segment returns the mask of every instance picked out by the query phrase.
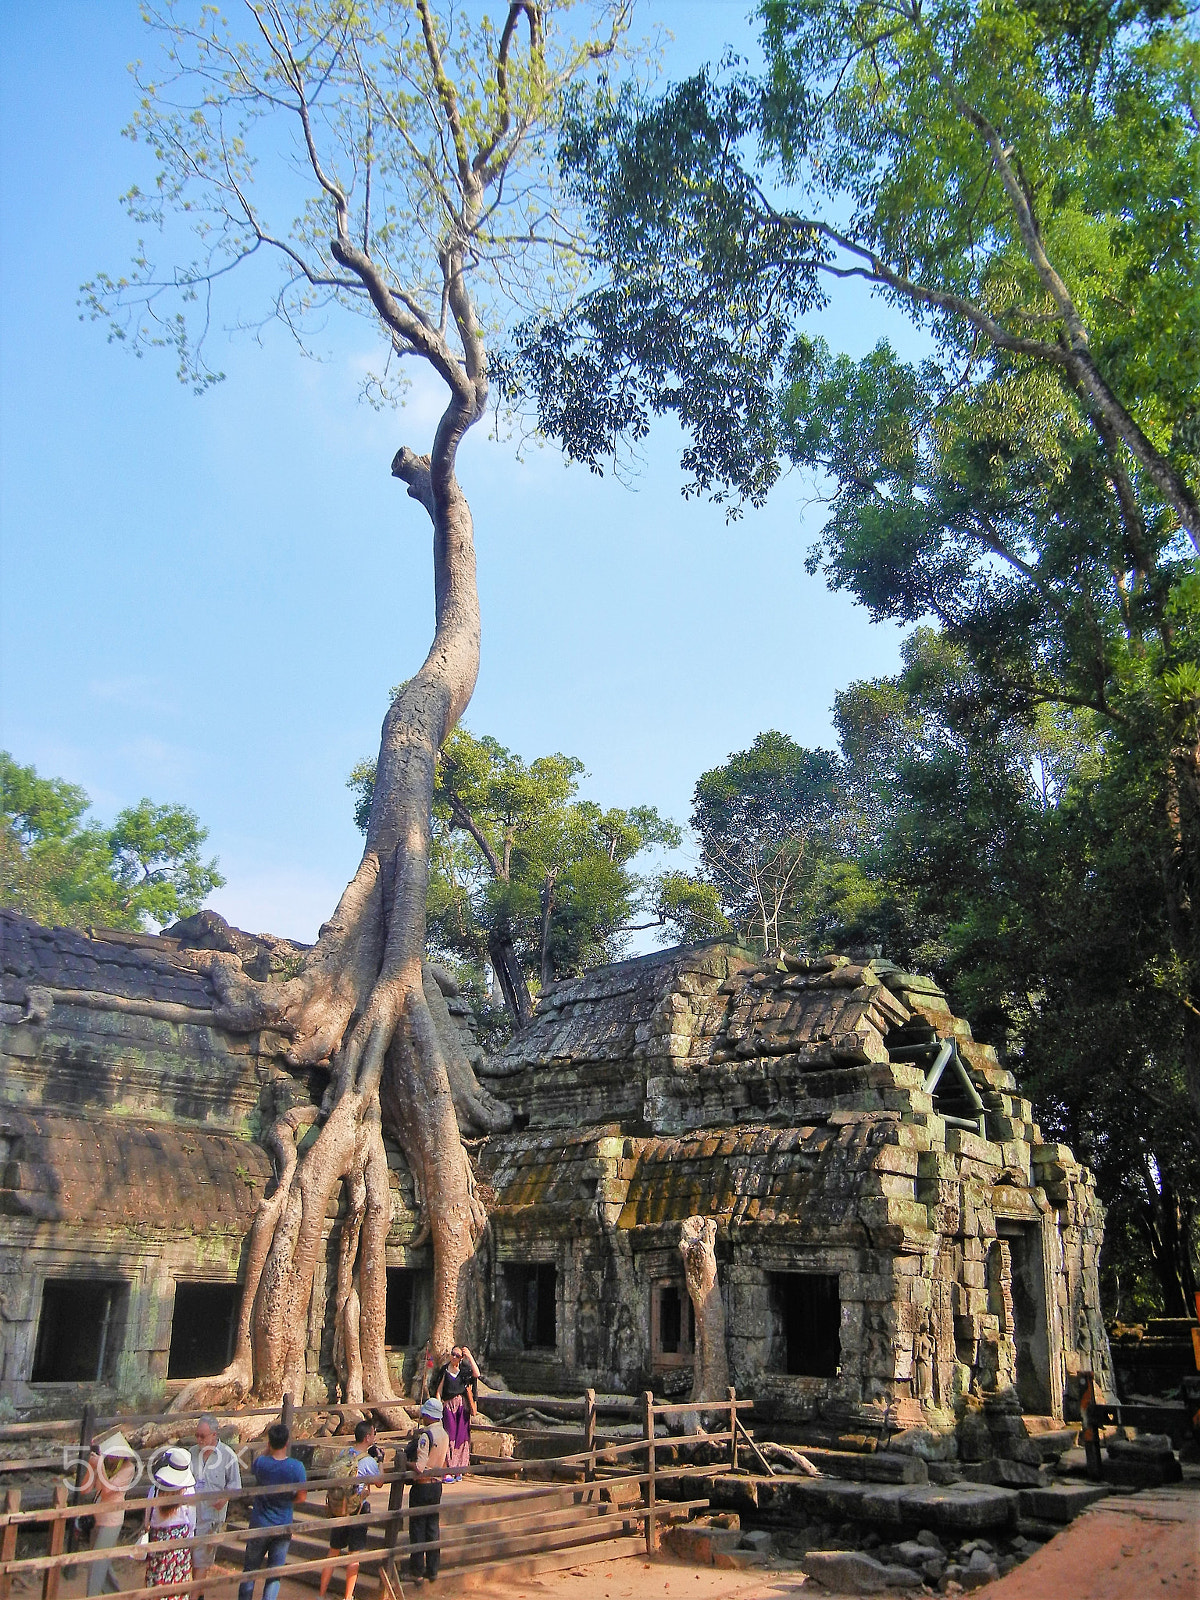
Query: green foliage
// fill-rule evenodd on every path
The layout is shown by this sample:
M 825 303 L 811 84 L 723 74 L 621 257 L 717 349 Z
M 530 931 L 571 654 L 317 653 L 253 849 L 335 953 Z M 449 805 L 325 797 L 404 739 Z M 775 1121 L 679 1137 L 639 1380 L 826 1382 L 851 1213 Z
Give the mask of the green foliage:
M 1195 116 L 1200 50 L 1182 5 L 1099 4 L 1071 13 L 1012 0 L 962 4 L 955 0 L 764 0 L 765 77 L 707 69 L 653 99 L 627 87 L 578 97 L 562 148 L 598 238 L 607 273 L 564 315 L 531 320 L 518 333 L 503 374 L 509 391 L 535 397 L 540 426 L 596 470 L 659 414 L 676 415 L 688 432 L 688 486 L 760 501 L 795 444 L 794 384 L 804 381 L 814 347 L 803 325 L 835 278 L 861 277 L 931 331 L 939 354 L 922 381 L 942 398 L 979 376 L 1009 383 L 1022 407 L 1068 413 L 1075 426 L 1112 428 L 1199 545 L 1196 367 L 1200 354 L 1200 133 Z M 902 415 L 888 444 L 904 454 Z
M 120 812 L 111 828 L 83 820 L 91 802 L 83 789 L 62 780 L 41 778 L 33 766 L 20 766 L 6 751 L 0 756 L 0 903 L 45 924 L 143 929 L 152 924 L 163 925 L 198 910 L 210 892 L 224 883 L 214 859 L 204 863 L 200 851 L 208 835 L 192 811 L 182 806 L 155 806 L 148 798 Z
M 604 809 L 577 796 L 583 763 L 560 753 L 526 762 L 489 735 L 477 738 L 461 728 L 451 735 L 439 757 L 427 916 L 431 952 L 460 963 L 495 964 L 498 937 L 512 949 L 527 984 L 536 985 L 619 957 L 633 925 L 674 926 L 705 936 L 718 923 L 711 895 L 689 888 L 674 874 L 643 878 L 632 865 L 645 851 L 679 846 L 680 829 L 649 806 Z M 356 796 L 356 821 L 365 831 L 373 791 L 374 762 L 357 764 L 348 781 Z
M 703 774 L 696 784 L 691 822 L 700 846 L 703 877 L 714 887 L 724 913 L 743 940 L 752 940 L 767 951 L 806 942 L 810 894 L 816 865 L 836 853 L 842 800 L 841 764 L 830 752 L 805 750 L 780 732 L 761 733 L 749 750 L 731 755 L 726 763 Z
M 1167 818 L 1156 804 L 1163 775 L 1154 750 L 1132 749 L 1091 710 L 1045 705 L 1024 719 L 986 712 L 987 694 L 966 654 L 931 629 L 920 629 L 909 640 L 900 677 L 853 685 L 837 698 L 836 713 L 843 753 L 856 769 L 872 822 L 858 856 L 888 927 L 887 953 L 903 964 L 937 973 L 980 1038 L 999 1047 L 1034 1100 L 1047 1135 L 1061 1137 L 1092 1167 L 1114 1220 L 1105 1257 L 1110 1311 L 1133 1315 L 1134 1305 L 1115 1303 L 1120 1284 L 1145 1299 L 1136 1257 L 1149 1255 L 1157 1307 L 1179 1312 L 1193 1284 L 1200 1150 L 1188 1104 L 1180 973 L 1161 886 Z
M 364 318 L 382 337 L 380 366 L 365 379 L 366 398 L 381 405 L 403 398 L 405 361 L 426 360 L 446 379 L 453 361 L 519 310 L 551 306 L 579 280 L 586 248 L 546 150 L 569 86 L 602 60 L 620 55 L 628 19 L 622 0 L 591 8 L 595 31 L 577 40 L 569 32 L 570 1 L 514 8 L 503 25 L 452 6 L 415 5 L 405 0 L 281 0 L 232 12 L 165 1 L 144 8 L 151 49 L 133 68 L 139 107 L 125 135 L 145 149 L 154 166 L 152 181 L 134 185 L 122 199 L 140 238 L 126 274 L 100 273 L 80 291 L 84 312 L 137 353 L 158 347 L 176 355 L 178 377 L 200 391 L 223 378 L 207 348 L 215 301 L 229 274 L 253 260 L 265 291 L 263 317 L 238 321 L 253 328 L 276 316 L 305 351 L 319 346 L 332 303 Z M 178 265 L 162 268 L 150 242 L 164 238 L 178 250 Z

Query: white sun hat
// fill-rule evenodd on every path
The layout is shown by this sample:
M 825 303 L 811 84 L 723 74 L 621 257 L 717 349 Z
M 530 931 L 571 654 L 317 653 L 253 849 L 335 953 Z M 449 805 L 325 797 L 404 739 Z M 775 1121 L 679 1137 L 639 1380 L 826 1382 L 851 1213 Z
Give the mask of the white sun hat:
M 192 1471 L 189 1452 L 182 1447 L 174 1446 L 165 1450 L 155 1464 L 153 1471 L 154 1481 L 161 1487 L 178 1490 L 195 1488 L 195 1479 Z
M 92 1446 L 99 1459 L 112 1458 L 123 1458 L 136 1461 L 140 1458 L 122 1431 L 116 1429 Z

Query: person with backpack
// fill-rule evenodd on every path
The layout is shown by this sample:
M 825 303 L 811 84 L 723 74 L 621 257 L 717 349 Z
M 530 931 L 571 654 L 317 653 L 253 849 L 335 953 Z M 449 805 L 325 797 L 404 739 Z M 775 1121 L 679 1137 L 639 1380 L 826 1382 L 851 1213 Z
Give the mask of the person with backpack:
M 330 1517 L 336 1519 L 357 1516 L 364 1520 L 370 1510 L 371 1480 L 381 1477 L 379 1454 L 375 1446 L 375 1424 L 368 1419 L 356 1423 L 354 1448 L 341 1452 L 328 1474 L 339 1481 L 326 1491 L 326 1507 Z M 365 1520 L 330 1530 L 330 1557 L 343 1551 L 360 1552 L 366 1547 L 369 1526 Z M 345 1570 L 345 1600 L 352 1600 L 359 1569 L 359 1563 L 350 1563 Z M 333 1568 L 325 1567 L 320 1576 L 319 1595 L 326 1595 Z
M 442 1499 L 443 1479 L 449 1456 L 449 1440 L 442 1424 L 443 1408 L 441 1400 L 431 1396 L 423 1402 L 420 1411 L 421 1428 L 405 1448 L 406 1458 L 415 1473 L 409 1496 L 410 1577 L 414 1583 L 436 1581 L 440 1563 L 440 1516 L 437 1509 Z
M 267 1451 L 255 1457 L 251 1466 L 257 1486 L 292 1485 L 281 1493 L 257 1495 L 253 1499 L 249 1522 L 252 1529 L 262 1530 L 261 1535 L 246 1541 L 243 1572 L 251 1575 L 239 1585 L 238 1600 L 253 1600 L 254 1574 L 265 1564 L 271 1569 L 285 1564 L 292 1531 L 294 1505 L 306 1499 L 307 1490 L 295 1487 L 306 1482 L 304 1465 L 289 1455 L 290 1431 L 286 1424 L 278 1421 L 267 1430 Z M 280 1587 L 279 1578 L 265 1582 L 262 1600 L 277 1600 Z

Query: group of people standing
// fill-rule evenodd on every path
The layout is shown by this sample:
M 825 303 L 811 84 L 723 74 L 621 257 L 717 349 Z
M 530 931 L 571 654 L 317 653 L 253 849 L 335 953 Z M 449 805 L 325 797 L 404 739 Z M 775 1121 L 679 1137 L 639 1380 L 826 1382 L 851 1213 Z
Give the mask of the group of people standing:
M 168 1446 L 154 1457 L 138 1554 L 145 1555 L 145 1586 L 182 1586 L 165 1600 L 186 1600 L 185 1586 L 209 1573 L 226 1524 L 229 1502 L 243 1487 L 238 1455 L 219 1438 L 217 1418 L 207 1414 L 198 1421 L 194 1447 Z M 470 1463 L 471 1421 L 477 1411 L 478 1366 L 466 1346 L 455 1346 L 421 1407 L 418 1429 L 404 1451 L 413 1477 L 409 1493 L 410 1576 L 415 1582 L 436 1581 L 440 1560 L 440 1505 L 444 1482 L 459 1482 Z M 307 1498 L 305 1465 L 290 1454 L 290 1430 L 280 1421 L 267 1429 L 266 1449 L 252 1460 L 256 1487 L 279 1491 L 254 1494 L 248 1522 L 254 1535 L 246 1540 L 238 1600 L 253 1600 L 254 1574 L 286 1563 L 295 1506 Z M 336 1468 L 348 1481 L 344 1493 L 327 1495 L 329 1512 L 340 1525 L 330 1530 L 330 1556 L 363 1551 L 367 1543 L 370 1488 L 382 1475 L 382 1455 L 375 1443 L 375 1425 L 367 1419 L 356 1424 L 353 1450 L 344 1453 Z M 116 1551 L 125 1516 L 125 1496 L 140 1476 L 140 1458 L 121 1431 L 114 1431 L 93 1446 L 85 1486 L 93 1494 L 91 1546 L 94 1551 Z M 120 1589 L 110 1557 L 88 1564 L 87 1596 L 94 1598 Z M 353 1561 L 345 1567 L 345 1600 L 352 1600 L 360 1565 Z M 265 1582 L 262 1600 L 278 1600 L 278 1578 Z M 319 1595 L 327 1594 L 332 1567 L 321 1573 Z M 191 1547 L 154 1549 L 190 1539 Z

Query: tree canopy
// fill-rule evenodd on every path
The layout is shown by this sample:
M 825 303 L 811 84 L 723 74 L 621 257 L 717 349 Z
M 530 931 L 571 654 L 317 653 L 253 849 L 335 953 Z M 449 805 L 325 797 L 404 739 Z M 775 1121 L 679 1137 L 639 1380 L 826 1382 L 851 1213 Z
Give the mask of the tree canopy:
M 139 930 L 166 924 L 197 911 L 210 893 L 224 884 L 216 858 L 205 861 L 201 852 L 208 835 L 193 811 L 181 805 L 157 805 L 147 798 L 119 812 L 111 828 L 86 817 L 91 803 L 84 789 L 61 779 L 40 777 L 33 765 L 20 766 L 8 752 L 0 751 L 0 903 L 45 924 L 80 927 L 93 926 Z
M 966 5 L 908 0 L 764 0 L 765 75 L 706 69 L 654 99 L 630 85 L 579 98 L 563 147 L 598 233 L 604 270 L 566 315 L 532 321 L 520 333 L 506 375 L 511 388 L 534 394 L 542 427 L 596 469 L 657 413 L 675 414 L 691 435 L 684 459 L 694 486 L 761 500 L 789 454 L 778 401 L 811 356 L 803 319 L 823 306 L 834 279 L 861 278 L 931 331 L 944 392 L 1003 357 L 1017 371 L 1049 376 L 1072 407 L 1115 439 L 1197 546 L 1200 425 L 1194 378 L 1200 321 L 1194 290 L 1200 234 L 1200 134 L 1194 114 L 1200 51 L 1183 5 L 1110 3 L 1066 10 L 1006 0 Z
M 575 758 L 556 753 L 527 762 L 490 736 L 475 737 L 460 727 L 441 749 L 435 793 L 428 929 L 430 952 L 477 970 L 490 965 L 514 1027 L 531 1020 L 531 989 L 622 956 L 631 932 L 657 927 L 677 936 L 703 937 L 722 926 L 710 892 L 676 872 L 638 873 L 634 865 L 647 851 L 678 848 L 681 830 L 652 807 L 604 808 L 577 795 L 584 765 Z M 359 827 L 366 825 L 375 765 L 363 760 L 350 775 Z

